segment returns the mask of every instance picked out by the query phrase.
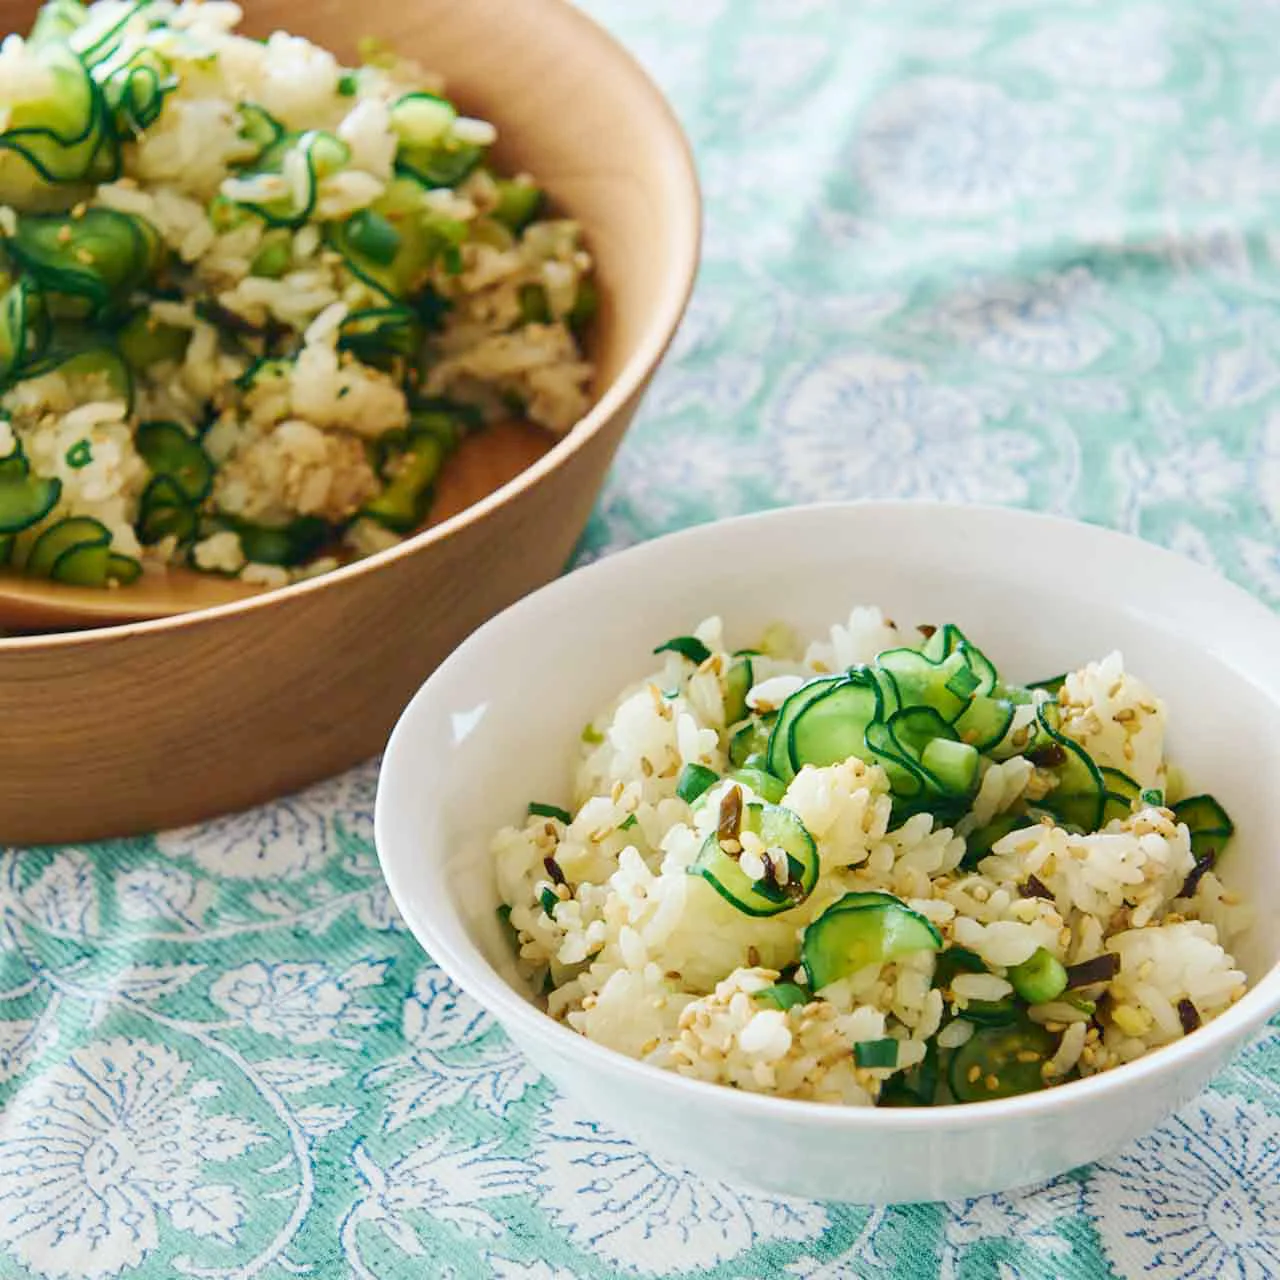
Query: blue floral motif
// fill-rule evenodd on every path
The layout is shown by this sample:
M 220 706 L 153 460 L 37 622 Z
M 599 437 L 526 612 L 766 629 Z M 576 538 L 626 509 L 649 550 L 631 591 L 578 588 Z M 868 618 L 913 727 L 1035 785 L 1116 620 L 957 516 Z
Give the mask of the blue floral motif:
M 648 1154 L 596 1122 L 574 1118 L 569 1104 L 562 1104 L 542 1122 L 533 1159 L 539 1170 L 542 1208 L 576 1245 L 627 1271 L 647 1275 L 662 1275 L 676 1256 L 684 1269 L 711 1268 L 738 1257 L 757 1244 L 805 1239 L 824 1229 L 829 1219 L 823 1206 L 755 1193 L 699 1179 Z
M 31 1083 L 5 1115 L 4 1137 L 0 1139 L 0 1240 L 15 1258 L 47 1277 L 96 1279 L 116 1276 L 139 1264 L 156 1245 L 162 1214 L 179 1231 L 233 1245 L 245 1218 L 243 1193 L 233 1184 L 206 1180 L 205 1165 L 235 1161 L 267 1137 L 237 1115 L 209 1111 L 201 1104 L 219 1093 L 217 1082 L 191 1077 L 191 1064 L 165 1045 L 117 1038 L 85 1045 Z
M 255 961 L 226 972 L 210 986 L 210 1000 L 233 1020 L 257 1032 L 287 1039 L 298 1045 L 327 1041 L 357 1048 L 361 1042 L 352 1035 L 338 1036 L 341 1030 L 353 1031 L 373 1025 L 380 1018 L 376 1009 L 356 1003 L 355 992 L 381 984 L 390 960 L 356 962 L 339 973 L 323 963 L 276 962 L 270 965 Z
M 1094 1167 L 1087 1182 L 1086 1200 L 1112 1264 L 1124 1274 L 1161 1274 L 1189 1280 L 1268 1280 L 1280 1273 L 1280 1139 L 1273 1117 L 1256 1104 L 1208 1093 L 1164 1127 L 1138 1140 L 1123 1154 Z
M 778 451 L 779 481 L 794 501 L 830 497 L 930 498 L 957 501 L 1025 502 L 1030 494 L 1026 471 L 1042 457 L 1042 448 L 1033 437 L 1014 430 L 991 430 L 986 421 L 1008 412 L 1001 397 L 932 383 L 921 367 L 870 352 L 851 351 L 825 359 L 799 372 L 778 397 L 768 425 Z

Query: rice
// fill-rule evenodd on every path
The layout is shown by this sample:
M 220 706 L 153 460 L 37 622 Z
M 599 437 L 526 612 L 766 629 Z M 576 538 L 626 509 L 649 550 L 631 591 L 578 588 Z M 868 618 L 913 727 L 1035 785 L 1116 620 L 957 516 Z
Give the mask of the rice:
M 13 567 L 61 576 L 35 543 L 73 516 L 114 554 L 109 584 L 176 563 L 274 586 L 392 546 L 422 522 L 440 466 L 461 435 L 499 417 L 521 416 L 559 435 L 587 409 L 593 369 L 579 341 L 594 306 L 591 259 L 575 221 L 541 215 L 541 194 L 529 174 L 504 179 L 484 163 L 498 133 L 490 122 L 457 114 L 435 75 L 382 47 L 365 48 L 363 65 L 344 68 L 330 52 L 299 36 L 278 31 L 263 42 L 237 35 L 240 6 L 208 0 L 156 0 L 145 7 L 104 0 L 49 10 L 30 37 L 8 36 L 0 50 L 0 131 L 17 122 L 0 149 L 0 229 L 8 254 L 5 346 L 19 355 L 0 375 L 0 464 L 32 491 L 31 517 L 5 553 Z M 173 422 L 187 439 L 185 467 L 144 446 L 138 428 L 153 421 Z M 91 92 L 120 107 L 85 118 L 84 143 L 68 143 L 67 116 Z M 48 310 L 80 316 L 51 335 L 31 317 Z M 60 132 L 31 143 L 29 130 L 56 116 Z
M 1170 776 L 1163 753 L 1165 708 L 1113 655 L 1067 676 L 1061 701 L 990 678 L 982 687 L 952 669 L 987 670 L 979 650 L 954 630 L 943 657 L 932 628 L 905 636 L 875 608 L 861 607 L 807 647 L 777 626 L 743 659 L 713 617 L 660 654 L 660 665 L 593 718 L 577 751 L 572 808 L 561 815 L 539 803 L 524 824 L 504 827 L 492 841 L 497 883 L 524 972 L 545 995 L 547 1013 L 600 1044 L 688 1077 L 756 1092 L 843 1105 L 969 1101 L 1052 1085 L 1112 1067 L 1187 1035 L 1238 1000 L 1247 982 L 1226 948 L 1249 916 L 1211 870 L 1189 887 L 1195 835 L 1172 798 L 1144 787 L 1124 806 L 1097 791 L 1099 823 L 1084 831 L 1071 822 L 1095 773 L 1090 752 L 1137 765 L 1147 783 Z M 877 752 L 868 727 L 859 752 L 834 759 L 785 759 L 763 748 L 773 718 L 790 716 L 793 753 L 816 677 L 845 670 L 880 690 L 875 718 L 892 727 L 944 705 L 954 720 L 927 719 L 941 739 L 954 741 L 996 707 L 1002 727 L 979 748 L 948 748 L 972 768 L 953 793 L 935 779 L 937 812 L 904 802 L 903 757 Z M 914 649 L 918 672 L 938 668 L 952 683 L 914 686 L 898 667 L 888 713 L 886 666 Z

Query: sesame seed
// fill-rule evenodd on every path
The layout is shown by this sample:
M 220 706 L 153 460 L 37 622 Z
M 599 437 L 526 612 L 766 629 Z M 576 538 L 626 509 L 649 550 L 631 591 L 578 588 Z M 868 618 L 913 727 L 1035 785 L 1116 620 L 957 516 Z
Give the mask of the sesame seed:
M 1026 1063 L 1036 1062 L 1041 1060 L 1041 1055 L 1032 1050 L 1022 1050 L 1017 1053 L 1016 1057 L 1019 1062 Z
M 999 1088 L 1000 1084 L 998 1077 L 993 1074 L 990 1074 L 985 1077 L 985 1086 L 988 1091 L 994 1092 Z
M 967 1079 L 969 1083 L 976 1083 L 981 1077 L 982 1073 L 980 1067 L 976 1064 L 969 1068 L 967 1075 Z
M 59 243 L 66 244 L 72 239 L 73 233 L 70 225 L 63 225 L 55 235 Z
M 79 262 L 85 265 L 92 265 L 95 261 L 94 255 L 88 250 L 81 248 L 76 250 L 74 255 Z

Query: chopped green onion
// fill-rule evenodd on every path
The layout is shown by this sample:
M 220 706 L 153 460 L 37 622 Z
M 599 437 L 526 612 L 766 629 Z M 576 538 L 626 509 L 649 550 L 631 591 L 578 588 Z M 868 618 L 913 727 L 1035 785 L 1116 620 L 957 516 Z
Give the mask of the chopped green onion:
M 677 636 L 658 646 L 653 652 L 659 654 L 666 652 L 674 652 L 685 658 L 696 665 L 700 665 L 711 656 L 711 651 L 702 641 L 692 636 Z
M 530 817 L 537 816 L 555 819 L 568 826 L 572 821 L 572 815 L 566 810 L 554 805 L 538 802 L 531 802 L 528 806 L 528 813 Z
M 793 1007 L 805 1005 L 812 999 L 811 993 L 804 988 L 794 983 L 781 982 L 754 993 L 754 998 L 757 1002 L 785 1011 Z
M 588 723 L 583 729 L 580 736 L 583 742 L 593 745 L 598 745 L 604 741 L 604 735 L 599 732 L 592 724 Z
M 88 439 L 80 439 L 66 452 L 65 459 L 68 465 L 74 469 L 81 469 L 91 463 L 93 459 L 91 443 Z
M 617 830 L 622 831 L 628 830 L 636 826 L 638 822 L 637 815 L 631 812 L 623 822 L 618 825 Z
M 967 666 L 961 666 L 946 682 L 944 688 L 958 698 L 967 700 L 981 684 L 981 679 Z
M 546 886 L 541 892 L 539 898 L 543 911 L 550 917 L 554 917 L 555 909 L 559 904 L 560 900 L 553 890 Z
M 1139 798 L 1141 804 L 1145 806 L 1158 807 L 1163 807 L 1165 803 L 1165 799 L 1164 790 L 1157 788 L 1141 790 Z
M 1067 971 L 1058 959 L 1044 947 L 1040 947 L 1025 961 L 1008 969 L 1008 979 L 1020 996 L 1030 1004 L 1039 1004 L 1057 999 L 1067 988 L 1069 979 Z
M 870 1069 L 896 1069 L 898 1063 L 899 1041 L 890 1037 L 875 1040 L 855 1042 L 854 1047 L 854 1054 L 856 1065 L 861 1068 Z
M 366 208 L 353 213 L 347 223 L 346 233 L 350 245 L 367 258 L 380 266 L 388 266 L 395 261 L 401 245 L 401 235 L 394 225 L 382 214 L 375 210 Z
M 522 323 L 529 324 L 535 323 L 542 324 L 549 323 L 552 317 L 546 291 L 541 285 L 529 283 L 520 286 L 518 293 L 519 310 Z
M 337 91 L 340 96 L 347 97 L 355 96 L 358 89 L 358 76 L 354 73 L 345 73 L 337 80 Z
M 490 216 L 514 232 L 519 232 L 536 216 L 542 199 L 542 191 L 530 182 L 497 179 L 495 183 L 497 190 L 497 203 Z
M 720 779 L 715 771 L 700 764 L 690 762 L 682 768 L 676 783 L 676 795 L 687 803 L 692 803 Z
M 290 244 L 286 238 L 266 241 L 250 263 L 250 273 L 254 276 L 262 278 L 277 279 L 285 275 L 292 264 L 292 252 Z

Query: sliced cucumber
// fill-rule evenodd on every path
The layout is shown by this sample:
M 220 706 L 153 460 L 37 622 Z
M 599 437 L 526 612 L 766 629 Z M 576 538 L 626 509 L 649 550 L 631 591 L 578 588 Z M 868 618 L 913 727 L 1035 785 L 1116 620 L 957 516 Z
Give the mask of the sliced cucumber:
M 1044 1063 L 1056 1052 L 1056 1039 L 1041 1026 L 1024 1019 L 1007 1026 L 980 1028 L 952 1054 L 949 1072 L 950 1088 L 957 1101 L 965 1103 L 1011 1097 L 1039 1090 L 1047 1086 L 1041 1071 Z
M 771 804 L 780 804 L 786 792 L 785 784 L 762 769 L 744 766 L 733 770 L 726 776 L 730 779 L 743 784 L 763 800 Z
M 837 764 L 855 756 L 864 759 L 868 757 L 866 734 L 868 726 L 882 714 L 883 696 L 880 684 L 867 669 L 854 669 L 804 704 L 790 719 L 788 729 L 787 759 L 792 776 L 807 764 L 822 767 Z M 788 699 L 781 710 L 777 734 L 786 718 Z M 772 744 L 769 757 L 773 761 Z
M 792 726 L 806 708 L 812 703 L 844 684 L 847 677 L 842 674 L 813 679 L 791 694 L 784 702 L 778 712 L 770 733 L 766 750 L 769 771 L 788 784 L 797 772 L 791 761 L 790 744 Z
M 196 537 L 198 521 L 197 508 L 187 497 L 174 479 L 166 475 L 155 475 L 148 484 L 140 500 L 138 517 L 135 528 L 142 545 L 153 545 L 168 536 L 175 536 L 183 545 Z
M 7 242 L 10 253 L 47 291 L 83 299 L 93 313 L 121 305 L 152 276 L 157 264 L 158 233 L 140 217 L 96 206 L 82 210 L 78 216 L 63 214 L 32 214 L 21 217 L 15 234 Z
M 1043 703 L 1037 710 L 1037 743 L 1041 746 L 1052 744 L 1061 749 L 1062 759 L 1052 767 L 1058 776 L 1058 785 L 1039 802 L 1041 808 L 1053 815 L 1059 822 L 1085 833 L 1097 831 L 1102 824 L 1106 803 L 1107 789 L 1099 769 L 1085 749 L 1058 730 L 1058 708 L 1054 701 Z
M 779 713 L 773 712 L 762 716 L 753 716 L 742 728 L 735 732 L 730 741 L 729 748 L 730 763 L 736 766 L 745 766 L 751 757 L 758 756 L 766 761 L 771 731 Z
M 1123 819 L 1132 815 L 1134 802 L 1140 797 L 1141 790 L 1136 781 L 1120 770 L 1104 767 L 1099 770 L 1105 789 L 1104 808 L 1102 824 L 1104 825 L 1116 819 Z
M 998 678 L 996 669 L 983 652 L 970 642 L 955 624 L 946 624 L 928 637 L 920 652 L 933 661 L 940 663 L 957 652 L 963 655 L 964 661 L 977 680 L 972 690 L 973 694 L 989 695 L 996 689 Z
M 754 880 L 741 868 L 738 852 L 725 852 L 719 831 L 709 835 L 689 871 L 706 879 L 719 894 L 744 914 L 757 917 L 774 915 L 794 907 L 807 898 L 816 884 L 819 872 L 819 860 L 814 842 L 798 816 L 790 810 L 776 805 L 751 803 L 743 809 L 740 831 L 756 834 L 767 849 L 782 851 L 786 858 L 789 879 L 782 886 L 772 877 Z
M 802 945 L 802 962 L 815 991 L 873 964 L 881 964 L 922 950 L 937 951 L 943 947 L 942 937 L 930 921 L 897 899 L 886 901 L 865 901 L 863 895 L 848 895 L 830 907 L 804 930 Z
M 272 176 L 284 179 L 289 190 L 280 196 L 259 201 L 240 200 L 239 205 L 257 214 L 273 227 L 300 227 L 310 218 L 315 208 L 320 183 L 346 166 L 350 160 L 350 150 L 346 143 L 327 131 L 314 129 L 301 132 L 286 132 L 267 145 L 252 165 L 240 171 L 239 177 L 243 179 Z M 302 182 L 298 182 L 294 175 L 302 175 Z
M 1211 795 L 1203 794 L 1184 799 L 1172 807 L 1177 822 L 1186 824 L 1190 832 L 1192 849 L 1197 858 L 1220 854 L 1234 833 L 1234 824 L 1222 806 Z
M 754 683 L 753 665 L 749 657 L 737 657 L 726 672 L 724 686 L 724 718 L 726 726 L 731 726 L 742 720 L 749 714 L 746 699 Z
M 52 577 L 55 568 L 67 553 L 80 549 L 98 547 L 105 552 L 111 541 L 110 531 L 98 520 L 87 517 L 67 517 L 43 530 L 32 546 L 25 563 L 25 572 L 32 577 Z M 102 566 L 105 572 L 105 557 Z
M 42 477 L 29 473 L 24 460 L 22 466 L 0 470 L 0 535 L 14 534 L 30 527 L 45 517 L 58 502 L 62 487 L 59 479 L 52 477 Z
M 149 421 L 139 425 L 134 436 L 138 452 L 154 475 L 169 478 L 189 503 L 198 504 L 207 496 L 212 487 L 214 467 L 200 443 L 174 421 Z

